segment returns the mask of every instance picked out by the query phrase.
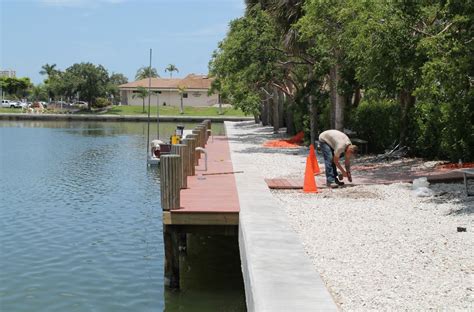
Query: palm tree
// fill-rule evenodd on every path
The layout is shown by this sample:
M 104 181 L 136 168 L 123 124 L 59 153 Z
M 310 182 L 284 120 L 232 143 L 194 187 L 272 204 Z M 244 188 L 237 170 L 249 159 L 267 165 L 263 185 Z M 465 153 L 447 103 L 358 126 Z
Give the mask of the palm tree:
M 183 96 L 183 95 L 186 91 L 186 87 L 184 86 L 178 86 L 178 91 L 180 95 L 180 101 L 181 99 L 180 106 L 180 114 L 184 114 Z
M 177 72 L 178 73 L 179 71 L 177 67 L 173 64 L 169 64 L 167 68 L 165 68 L 165 72 L 169 72 L 170 74 L 170 78 L 172 78 L 172 74 L 173 72 Z
M 56 69 L 56 64 L 46 64 L 41 67 L 42 69 L 39 73 L 42 75 L 47 75 L 47 77 L 44 81 L 47 91 L 49 99 L 49 101 L 56 96 L 55 95 L 55 94 L 57 90 L 55 90 L 54 86 L 57 85 L 58 79 L 56 79 L 61 73 L 60 71 Z
M 148 95 L 148 89 L 144 87 L 140 86 L 137 88 L 137 92 L 131 97 L 135 98 L 137 97 L 142 99 L 143 101 L 143 108 L 142 112 L 145 113 L 145 99 Z
M 39 73 L 42 75 L 47 75 L 48 77 L 48 78 L 52 76 L 58 72 L 58 71 L 56 68 L 55 70 L 56 64 L 48 65 L 50 64 L 46 64 L 41 67 L 42 69 Z
M 138 69 L 136 74 L 135 76 L 135 80 L 139 80 L 144 79 L 151 77 L 154 78 L 159 76 L 157 71 L 156 68 L 154 68 L 149 66 L 145 66 Z

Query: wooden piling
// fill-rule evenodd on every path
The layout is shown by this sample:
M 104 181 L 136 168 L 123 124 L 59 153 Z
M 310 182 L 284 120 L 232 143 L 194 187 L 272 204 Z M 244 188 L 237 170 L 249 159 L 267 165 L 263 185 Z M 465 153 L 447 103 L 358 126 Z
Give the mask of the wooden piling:
M 184 144 L 175 144 L 171 146 L 171 154 L 179 155 L 180 156 L 181 168 L 181 189 L 186 189 L 187 187 L 187 178 L 189 170 L 188 168 L 189 164 L 189 159 L 188 146 Z
M 190 138 L 189 135 L 182 142 L 188 146 L 187 153 L 188 151 L 188 164 L 187 168 L 188 170 L 187 175 L 190 176 L 194 176 L 195 174 L 195 153 L 196 141 L 194 138 Z
M 198 129 L 195 129 L 191 131 L 195 136 L 196 134 L 196 147 L 200 147 L 202 143 L 201 142 L 202 138 Z M 198 162 L 200 158 L 201 157 L 199 152 L 197 151 L 195 151 L 195 156 L 196 162 L 195 160 L 195 165 L 198 165 Z
M 160 160 L 160 167 L 161 165 L 160 174 L 161 200 L 161 205 L 163 210 L 167 211 L 180 208 L 180 191 L 182 183 L 182 178 L 181 157 L 178 155 L 168 154 L 170 155 L 161 155 Z
M 198 135 L 193 133 L 193 134 L 186 135 L 188 136 L 186 137 L 194 140 L 194 145 L 192 149 L 193 154 L 194 152 L 193 160 L 194 166 L 197 166 L 199 163 L 199 158 L 198 154 L 201 154 L 195 150 L 198 145 Z
M 208 140 L 207 129 L 207 125 L 203 123 L 203 124 L 200 125 L 199 128 L 201 130 L 203 138 L 204 143 L 204 147 L 207 144 Z
M 201 142 L 200 147 L 202 147 L 204 148 L 207 142 L 206 139 L 206 135 L 205 130 L 206 126 L 201 124 L 199 125 L 197 125 L 196 128 L 199 132 L 199 134 Z
M 165 254 L 164 265 L 164 273 L 165 277 L 164 282 L 166 286 L 172 289 L 179 289 L 180 285 L 179 255 L 179 234 L 176 228 L 168 225 L 164 225 L 163 234 Z

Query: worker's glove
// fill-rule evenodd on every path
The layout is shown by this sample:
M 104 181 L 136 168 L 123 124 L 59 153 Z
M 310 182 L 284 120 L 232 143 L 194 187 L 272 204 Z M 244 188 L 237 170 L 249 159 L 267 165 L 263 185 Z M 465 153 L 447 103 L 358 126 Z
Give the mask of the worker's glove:
M 338 174 L 338 178 L 341 182 L 342 181 L 344 176 L 342 175 L 344 174 L 340 173 Z

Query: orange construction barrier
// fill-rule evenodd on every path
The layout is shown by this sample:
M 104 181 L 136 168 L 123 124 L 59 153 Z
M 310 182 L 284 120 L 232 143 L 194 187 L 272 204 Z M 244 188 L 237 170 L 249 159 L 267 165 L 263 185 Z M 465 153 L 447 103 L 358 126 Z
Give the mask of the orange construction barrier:
M 315 180 L 310 156 L 308 156 L 307 159 L 306 165 L 304 182 L 303 191 L 306 193 L 317 193 L 318 191 Z
M 319 166 L 315 152 L 314 146 L 312 143 L 310 146 L 310 151 L 309 155 L 311 162 L 313 170 L 314 175 L 317 175 L 321 173 L 320 170 Z

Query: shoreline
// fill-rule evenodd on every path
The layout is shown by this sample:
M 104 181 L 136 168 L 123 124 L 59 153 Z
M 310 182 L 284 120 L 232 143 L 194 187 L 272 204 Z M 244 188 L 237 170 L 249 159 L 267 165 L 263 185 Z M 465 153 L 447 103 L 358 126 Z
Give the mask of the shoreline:
M 62 120 L 71 121 L 88 121 L 133 122 L 141 122 L 156 121 L 156 116 L 130 115 L 99 115 L 77 114 L 35 114 L 13 113 L 0 113 L 0 120 L 31 120 L 54 121 Z M 169 122 L 200 122 L 204 120 L 211 120 L 211 122 L 238 121 L 243 121 L 254 120 L 254 117 L 226 116 L 160 116 L 158 121 Z

